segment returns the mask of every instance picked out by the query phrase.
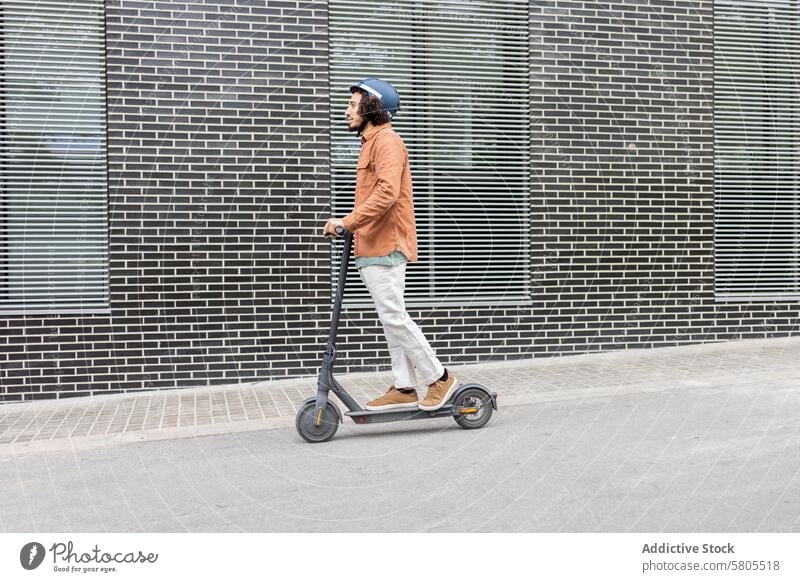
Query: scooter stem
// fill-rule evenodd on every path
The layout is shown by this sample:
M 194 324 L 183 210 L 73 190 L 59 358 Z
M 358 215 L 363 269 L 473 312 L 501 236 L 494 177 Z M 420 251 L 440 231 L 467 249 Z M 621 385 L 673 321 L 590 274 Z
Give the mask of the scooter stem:
M 333 377 L 333 369 L 336 358 L 335 342 L 340 316 L 342 301 L 346 280 L 353 238 L 353 234 L 340 227 L 336 227 L 338 235 L 344 233 L 344 245 L 338 278 L 335 298 L 326 352 L 323 356 L 323 362 L 317 384 L 317 392 L 315 400 L 314 419 L 314 426 L 320 426 L 322 411 L 325 407 L 328 399 L 328 391 L 335 390 L 351 410 L 360 410 L 358 404 L 342 389 L 337 391 L 339 387 Z
M 331 322 L 331 326 L 328 339 L 327 355 L 330 359 L 332 364 L 335 359 L 335 343 L 339 322 L 343 297 L 346 281 L 350 258 L 350 254 L 353 240 L 353 233 L 344 229 L 340 229 L 344 232 L 344 244 L 339 272 L 335 299 Z M 337 233 L 339 228 L 337 226 Z

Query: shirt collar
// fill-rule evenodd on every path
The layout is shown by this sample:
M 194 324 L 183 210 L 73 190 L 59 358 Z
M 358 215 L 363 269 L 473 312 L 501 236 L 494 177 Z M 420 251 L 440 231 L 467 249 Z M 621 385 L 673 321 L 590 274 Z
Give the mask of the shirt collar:
M 392 127 L 390 122 L 380 125 L 376 126 L 374 125 L 364 130 L 361 137 L 362 144 L 371 139 L 377 133 L 382 130 Z

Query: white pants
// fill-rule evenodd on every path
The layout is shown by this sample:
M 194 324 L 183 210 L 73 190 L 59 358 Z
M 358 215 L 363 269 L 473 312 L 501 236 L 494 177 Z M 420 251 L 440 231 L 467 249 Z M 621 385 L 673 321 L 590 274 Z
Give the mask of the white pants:
M 437 358 L 433 350 L 417 325 L 406 312 L 404 300 L 406 262 L 395 266 L 373 265 L 364 266 L 358 270 L 373 300 L 387 341 L 396 388 L 417 387 L 416 378 L 419 378 L 425 388 L 443 375 L 444 368 Z

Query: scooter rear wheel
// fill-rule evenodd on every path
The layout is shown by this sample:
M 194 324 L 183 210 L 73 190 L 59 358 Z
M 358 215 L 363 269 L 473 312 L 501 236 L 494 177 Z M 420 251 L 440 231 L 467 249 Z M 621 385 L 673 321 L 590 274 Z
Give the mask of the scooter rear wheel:
M 489 420 L 492 416 L 493 408 L 490 395 L 483 390 L 476 388 L 470 388 L 461 393 L 456 400 L 454 404 L 454 408 L 477 408 L 476 412 L 461 414 L 454 419 L 462 428 L 469 429 L 475 429 L 483 427 Z
M 319 426 L 316 426 L 314 416 L 315 402 L 311 401 L 303 405 L 298 411 L 296 417 L 296 428 L 300 436 L 308 442 L 313 443 L 324 442 L 330 440 L 335 434 L 338 428 L 338 416 L 332 404 L 328 402 L 322 412 Z

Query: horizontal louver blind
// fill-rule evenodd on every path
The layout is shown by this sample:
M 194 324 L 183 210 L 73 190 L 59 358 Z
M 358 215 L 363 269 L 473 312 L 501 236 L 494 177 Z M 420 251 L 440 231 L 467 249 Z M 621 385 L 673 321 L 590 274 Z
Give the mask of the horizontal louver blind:
M 99 0 L 41 1 L 0 1 L 2 34 L 0 92 L 0 168 L 2 172 L 0 216 L 0 311 L 81 311 L 108 307 L 106 124 L 105 120 L 104 3 Z
M 800 295 L 800 217 L 798 199 L 800 160 L 800 12 L 797 0 L 769 0 L 747 1 L 715 0 L 715 90 L 714 99 L 716 146 L 715 169 L 715 288 L 718 299 L 763 299 L 796 297 Z
M 529 44 L 528 5 L 527 1 L 381 2 L 332 0 L 329 5 L 333 213 L 339 217 L 352 210 L 356 163 L 361 140 L 348 132 L 343 118 L 353 83 L 369 76 L 391 81 L 401 95 L 401 109 L 392 124 L 405 141 L 410 154 L 420 261 L 407 267 L 405 303 L 416 304 L 525 302 L 529 300 Z M 368 304 L 370 298 L 353 266 L 348 278 L 346 303 Z M 338 245 L 333 252 L 333 266 L 338 271 L 340 252 Z

